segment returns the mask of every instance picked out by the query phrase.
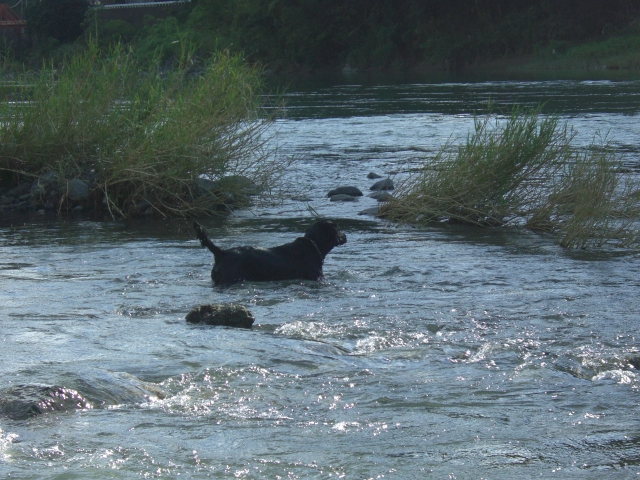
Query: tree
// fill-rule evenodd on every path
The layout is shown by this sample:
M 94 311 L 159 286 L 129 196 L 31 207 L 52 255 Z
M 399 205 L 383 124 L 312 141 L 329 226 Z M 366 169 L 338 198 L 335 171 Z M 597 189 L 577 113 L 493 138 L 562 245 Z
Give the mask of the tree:
M 27 29 L 29 36 L 39 42 L 43 42 L 50 38 L 54 39 L 61 43 L 67 43 L 72 42 L 78 38 L 83 32 L 81 25 L 84 19 L 89 5 L 87 0 L 31 0 L 25 10 L 25 18 L 27 22 Z

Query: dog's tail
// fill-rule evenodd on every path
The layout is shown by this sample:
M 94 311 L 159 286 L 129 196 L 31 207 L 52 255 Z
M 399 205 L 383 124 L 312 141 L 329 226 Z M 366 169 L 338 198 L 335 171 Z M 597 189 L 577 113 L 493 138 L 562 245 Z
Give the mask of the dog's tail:
M 197 238 L 199 239 L 203 248 L 205 247 L 209 249 L 213 253 L 214 257 L 218 257 L 223 255 L 223 250 L 216 246 L 210 239 L 204 228 L 197 222 L 194 221 L 194 230 L 195 228 Z

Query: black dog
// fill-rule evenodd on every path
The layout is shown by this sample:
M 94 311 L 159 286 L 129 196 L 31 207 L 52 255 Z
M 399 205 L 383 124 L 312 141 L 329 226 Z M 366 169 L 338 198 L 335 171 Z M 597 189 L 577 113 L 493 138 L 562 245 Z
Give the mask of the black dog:
M 296 279 L 317 280 L 323 276 L 322 266 L 325 256 L 335 247 L 346 243 L 346 237 L 333 222 L 324 220 L 315 223 L 306 231 L 304 237 L 300 237 L 290 243 L 270 248 L 264 248 L 243 246 L 224 250 L 214 245 L 201 225 L 194 221 L 197 238 L 201 241 L 202 246 L 207 248 L 214 254 L 215 262 L 211 275 L 215 285 L 222 285 L 240 282 L 244 280 L 251 281 L 272 281 Z

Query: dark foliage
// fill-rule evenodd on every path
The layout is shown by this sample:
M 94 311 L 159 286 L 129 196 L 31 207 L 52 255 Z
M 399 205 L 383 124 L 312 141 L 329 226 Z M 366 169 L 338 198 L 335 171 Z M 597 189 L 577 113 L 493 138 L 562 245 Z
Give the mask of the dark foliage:
M 364 67 L 384 67 L 393 64 L 400 66 L 427 61 L 444 61 L 453 68 L 484 59 L 514 54 L 529 54 L 552 43 L 578 42 L 601 37 L 626 27 L 640 14 L 640 3 L 635 0 L 448 0 L 268 0 L 196 0 L 188 25 L 205 36 L 214 37 L 218 43 L 242 49 L 250 58 L 276 65 L 297 65 L 319 68 L 347 63 Z
M 25 15 L 27 22 L 29 36 L 39 42 L 43 42 L 50 38 L 54 39 L 61 43 L 67 43 L 75 41 L 83 32 L 81 25 L 85 17 L 88 7 L 88 2 L 85 0 L 31 0 L 28 4 L 25 10 Z
M 140 9 L 113 10 L 100 24 L 89 14 L 84 24 L 87 36 L 97 37 L 102 46 L 118 41 L 135 46 L 140 58 L 152 57 L 159 52 L 162 60 L 175 56 L 176 39 L 183 35 L 199 46 L 202 56 L 224 49 L 243 53 L 249 62 L 258 61 L 276 69 L 313 70 L 349 66 L 364 69 L 399 69 L 416 66 L 457 69 L 497 58 L 563 50 L 583 42 L 606 39 L 615 34 L 640 32 L 640 0 L 277 0 L 193 0 L 192 2 L 153 18 Z M 26 13 L 31 37 L 36 39 L 42 55 L 57 45 L 72 42 L 79 36 L 88 5 L 87 0 L 31 0 Z

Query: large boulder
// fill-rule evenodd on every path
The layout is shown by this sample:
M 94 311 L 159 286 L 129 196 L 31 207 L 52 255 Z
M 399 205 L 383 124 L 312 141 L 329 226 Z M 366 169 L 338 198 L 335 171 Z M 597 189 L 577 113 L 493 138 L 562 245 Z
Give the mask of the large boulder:
M 233 327 L 250 329 L 254 323 L 254 319 L 253 315 L 246 307 L 234 304 L 211 304 L 199 306 L 190 311 L 186 316 L 186 321 L 190 323 L 202 323 L 208 325 Z

